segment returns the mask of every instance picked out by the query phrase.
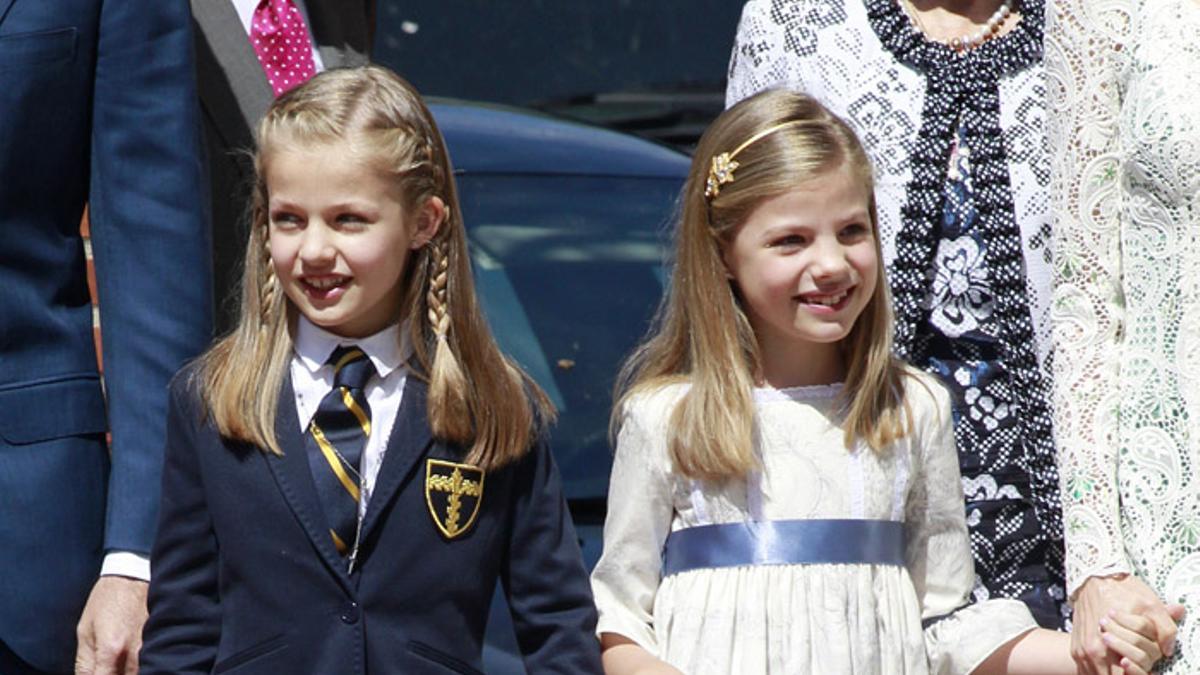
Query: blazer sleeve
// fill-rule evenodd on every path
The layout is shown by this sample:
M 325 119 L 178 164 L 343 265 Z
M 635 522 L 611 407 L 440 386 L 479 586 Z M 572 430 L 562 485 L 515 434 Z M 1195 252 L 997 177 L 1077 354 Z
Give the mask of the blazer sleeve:
M 562 490 L 559 474 L 549 447 L 543 438 L 514 469 L 512 533 L 501 573 L 501 581 L 509 603 L 519 645 L 528 671 L 532 673 L 601 673 L 599 644 L 594 634 L 596 613 L 576 534 Z
M 198 437 L 201 420 L 197 396 L 187 390 L 187 373 L 182 373 L 172 385 L 167 428 L 167 446 L 162 477 L 163 500 L 151 559 L 152 575 L 148 597 L 149 617 L 144 629 L 139 665 L 141 675 L 210 672 L 215 661 L 220 632 L 220 616 L 218 594 L 218 547 L 207 505 L 198 456 Z
M 199 140 L 200 127 L 193 68 L 189 4 L 184 0 L 106 0 L 101 10 L 93 97 L 89 209 L 103 336 L 103 358 L 109 420 L 113 448 L 106 520 L 105 549 L 147 553 L 153 536 L 164 441 L 168 383 L 173 373 L 208 344 L 211 327 L 211 272 L 206 179 Z

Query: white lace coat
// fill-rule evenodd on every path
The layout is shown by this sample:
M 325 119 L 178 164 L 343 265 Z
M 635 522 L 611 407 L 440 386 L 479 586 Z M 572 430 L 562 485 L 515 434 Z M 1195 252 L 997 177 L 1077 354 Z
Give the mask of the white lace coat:
M 856 673 L 866 675 L 966 674 L 997 647 L 1035 626 L 1029 610 L 1019 600 L 995 599 L 964 607 L 973 585 L 973 566 L 962 505 L 948 394 L 931 376 L 917 375 L 906 387 L 916 426 L 913 434 L 882 452 L 844 449 L 836 386 L 755 391 L 760 456 L 765 470 L 750 480 L 715 484 L 688 480 L 673 472 L 665 442 L 669 416 L 685 387 L 679 384 L 631 401 L 618 438 L 604 532 L 605 549 L 591 579 L 600 616 L 597 631 L 623 635 L 690 675 L 735 674 Z M 661 578 L 662 550 L 669 532 L 707 524 L 766 519 L 890 519 L 906 523 L 906 566 L 855 564 L 829 565 L 771 565 L 692 570 Z
M 1047 28 L 1046 66 L 1049 79 L 1049 130 L 1055 176 L 1052 189 L 1056 228 L 1054 324 L 1057 440 L 1061 457 L 1069 587 L 1073 592 L 1089 576 L 1133 571 L 1169 600 L 1185 602 L 1191 615 L 1181 628 L 1182 655 L 1166 672 L 1200 673 L 1200 421 L 1200 0 L 1060 0 Z

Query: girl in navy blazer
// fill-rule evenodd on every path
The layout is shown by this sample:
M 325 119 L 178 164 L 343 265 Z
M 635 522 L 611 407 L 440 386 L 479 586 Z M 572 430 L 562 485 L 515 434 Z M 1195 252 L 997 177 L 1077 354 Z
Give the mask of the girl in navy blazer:
M 445 145 L 429 112 L 411 86 L 383 68 L 326 71 L 277 99 L 258 127 L 257 176 L 238 327 L 172 383 L 163 491 L 141 664 L 142 673 L 479 673 L 486 617 L 497 579 L 508 597 L 521 650 L 530 672 L 600 672 L 594 607 L 544 428 L 554 413 L 541 390 L 499 351 L 477 306 L 456 192 Z

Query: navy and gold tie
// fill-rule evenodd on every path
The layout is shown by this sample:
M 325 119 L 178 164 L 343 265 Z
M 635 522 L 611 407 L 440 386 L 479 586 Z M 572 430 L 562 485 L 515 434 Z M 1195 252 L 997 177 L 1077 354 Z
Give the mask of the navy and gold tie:
M 361 486 L 360 465 L 364 448 L 371 431 L 370 410 L 364 391 L 366 383 L 375 372 L 372 362 L 361 349 L 354 347 L 338 347 L 327 362 L 335 367 L 334 387 L 321 401 L 309 427 L 308 459 L 318 494 L 326 514 L 332 539 L 339 553 L 345 555 L 350 553 L 355 543 Z

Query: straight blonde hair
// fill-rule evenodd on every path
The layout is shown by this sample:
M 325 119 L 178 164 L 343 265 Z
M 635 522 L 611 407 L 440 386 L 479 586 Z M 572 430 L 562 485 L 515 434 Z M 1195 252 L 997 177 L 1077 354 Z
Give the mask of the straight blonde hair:
M 448 212 L 432 241 L 416 251 L 398 250 L 395 255 L 409 256 L 403 278 L 401 317 L 409 318 L 409 340 L 415 350 L 409 364 L 412 374 L 428 382 L 427 416 L 435 438 L 469 448 L 466 461 L 486 469 L 497 468 L 524 456 L 533 440 L 554 417 L 554 409 L 541 389 L 499 350 L 478 307 L 468 258 L 467 239 L 448 153 L 438 127 L 417 92 L 408 83 L 381 66 L 326 71 L 276 99 L 257 128 L 256 176 L 237 327 L 202 356 L 197 372 L 205 405 L 220 433 L 226 438 L 250 443 L 275 454 L 283 454 L 275 434 L 278 400 L 292 354 L 292 336 L 298 311 L 284 293 L 275 274 L 269 248 L 267 170 L 278 149 L 353 141 L 364 161 L 394 181 L 406 213 L 414 213 L 432 197 L 440 197 Z
M 667 291 L 647 340 L 632 353 L 618 378 L 612 429 L 618 428 L 630 398 L 681 381 L 690 385 L 671 414 L 668 449 L 677 471 L 690 478 L 712 480 L 741 477 L 756 467 L 753 389 L 762 368 L 758 342 L 721 255 L 743 223 L 766 200 L 787 193 L 804 182 L 846 167 L 871 193 L 870 214 L 877 255 L 881 261 L 872 169 L 864 149 L 849 126 L 807 95 L 775 89 L 748 98 L 721 114 L 700 139 L 683 192 L 675 234 L 673 266 Z M 859 438 L 876 451 L 906 435 L 913 422 L 904 395 L 905 366 L 892 355 L 892 317 L 886 283 L 881 269 L 869 303 L 839 347 L 848 368 L 841 396 L 845 417 L 844 444 L 850 449 Z M 714 157 L 734 150 L 762 132 L 768 132 L 737 152 L 736 180 L 720 185 L 719 194 L 706 198 L 706 185 Z

